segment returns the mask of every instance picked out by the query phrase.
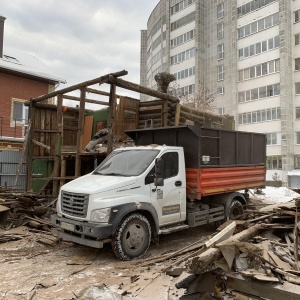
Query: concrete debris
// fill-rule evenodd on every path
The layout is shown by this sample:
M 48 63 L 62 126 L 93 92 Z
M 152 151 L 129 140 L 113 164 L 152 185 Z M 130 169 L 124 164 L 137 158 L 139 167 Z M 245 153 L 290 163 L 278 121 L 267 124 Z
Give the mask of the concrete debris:
M 85 289 L 79 293 L 79 294 L 77 297 L 78 300 L 121 300 L 122 298 L 122 296 L 112 291 L 108 288 L 105 286 L 94 286 Z

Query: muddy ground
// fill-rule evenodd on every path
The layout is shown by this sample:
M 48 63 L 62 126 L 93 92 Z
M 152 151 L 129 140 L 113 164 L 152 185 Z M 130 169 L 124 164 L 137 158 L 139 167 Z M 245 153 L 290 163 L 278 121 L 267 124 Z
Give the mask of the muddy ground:
M 125 262 L 118 260 L 114 255 L 109 244 L 106 244 L 104 248 L 99 250 L 61 241 L 52 245 L 47 245 L 41 242 L 39 233 L 28 232 L 28 227 L 19 227 L 15 229 L 18 234 L 27 235 L 20 240 L 0 243 L 0 299 L 10 300 L 14 299 L 23 300 L 76 299 L 82 290 L 88 287 L 105 285 L 119 294 L 123 294 L 123 299 L 178 299 L 182 292 L 174 288 L 174 278 L 163 274 L 166 262 L 149 267 L 139 267 L 140 260 Z M 202 238 L 215 232 L 215 227 L 208 225 L 203 227 L 189 229 L 167 235 L 161 236 L 159 245 L 151 244 L 150 248 L 144 258 L 153 257 L 175 251 L 193 243 Z

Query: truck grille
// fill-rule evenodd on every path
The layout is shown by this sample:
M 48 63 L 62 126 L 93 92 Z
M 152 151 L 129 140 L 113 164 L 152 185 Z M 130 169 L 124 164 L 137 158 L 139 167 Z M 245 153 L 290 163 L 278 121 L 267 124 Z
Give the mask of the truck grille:
M 86 194 L 77 194 L 66 192 L 62 192 L 61 196 L 62 212 L 72 216 L 81 217 L 86 217 L 87 213 L 88 204 L 89 196 Z

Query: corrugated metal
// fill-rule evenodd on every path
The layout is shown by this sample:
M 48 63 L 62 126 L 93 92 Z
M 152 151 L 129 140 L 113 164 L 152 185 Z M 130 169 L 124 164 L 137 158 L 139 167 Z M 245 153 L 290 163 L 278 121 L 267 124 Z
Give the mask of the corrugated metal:
M 254 166 L 252 167 L 219 168 L 190 169 L 186 169 L 187 189 L 187 193 L 196 195 L 196 198 L 200 199 L 202 195 L 203 196 L 218 194 L 232 191 L 241 190 L 248 188 L 252 188 L 261 187 L 265 185 L 265 174 L 266 170 L 264 166 Z
M 21 154 L 21 152 L 13 150 L 0 150 L 0 186 L 5 187 L 12 188 L 14 185 L 14 183 L 17 171 L 19 160 L 19 158 Z M 25 158 L 24 158 L 16 189 L 20 189 L 24 190 L 26 187 L 26 169 Z

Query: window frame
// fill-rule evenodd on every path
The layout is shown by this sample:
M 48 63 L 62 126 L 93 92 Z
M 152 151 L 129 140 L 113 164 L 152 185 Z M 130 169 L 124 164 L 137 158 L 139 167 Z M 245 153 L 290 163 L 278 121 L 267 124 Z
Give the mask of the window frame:
M 224 2 L 223 2 L 217 5 L 217 19 L 222 19 L 224 16 Z
M 12 112 L 11 119 L 13 123 L 21 125 L 23 124 L 26 125 L 28 124 L 28 117 L 29 107 L 25 105 L 23 101 L 13 100 L 12 107 Z M 20 105 L 21 111 L 20 113 L 16 111 L 15 105 Z M 20 116 L 16 116 L 15 114 L 20 114 Z

